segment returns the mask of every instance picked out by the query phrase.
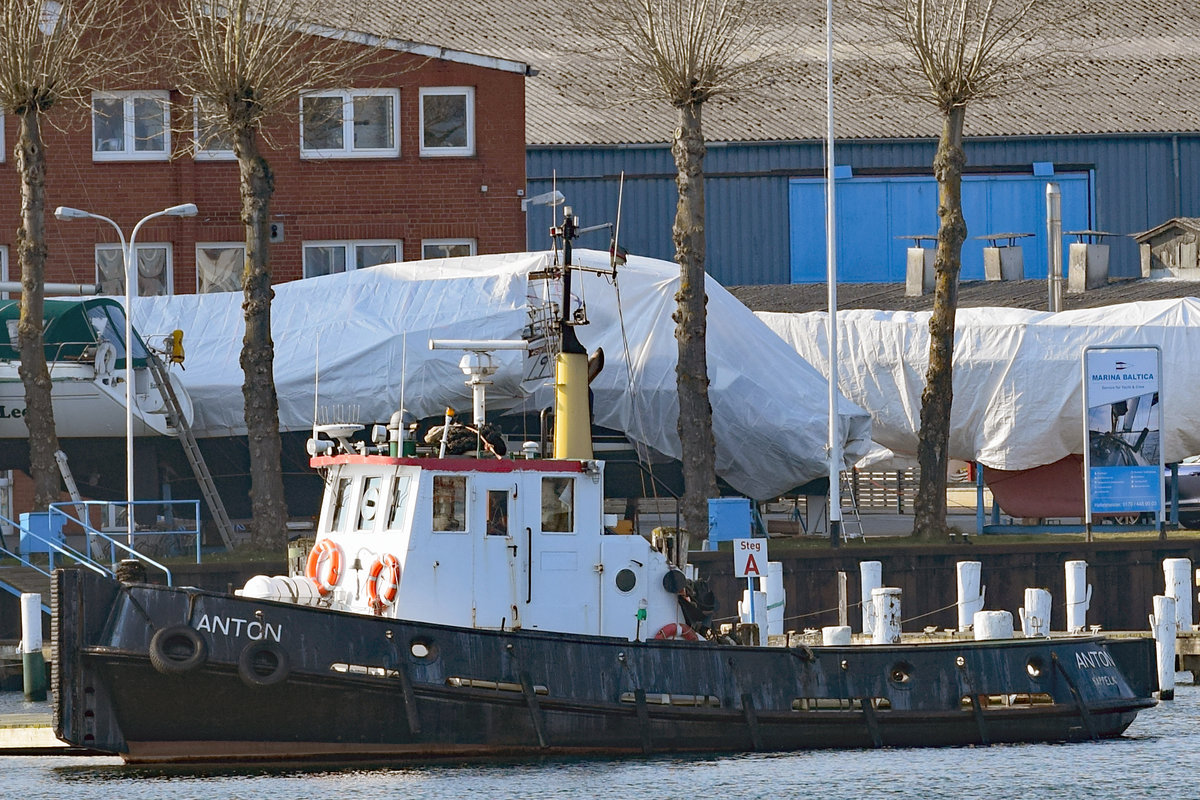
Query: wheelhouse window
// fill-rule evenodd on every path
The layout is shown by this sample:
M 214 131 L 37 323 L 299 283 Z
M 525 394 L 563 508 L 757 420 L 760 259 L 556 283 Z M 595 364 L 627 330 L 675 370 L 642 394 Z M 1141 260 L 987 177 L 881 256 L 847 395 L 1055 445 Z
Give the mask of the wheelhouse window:
M 378 90 L 322 91 L 308 92 L 301 97 L 301 157 L 312 158 L 398 157 L 400 152 L 398 133 L 399 127 L 399 89 L 383 89 Z
M 427 87 L 420 90 L 420 116 L 421 138 L 420 155 L 429 157 L 450 156 L 471 156 L 475 154 L 474 119 L 474 89 L 470 87 Z
M 114 160 L 167 160 L 170 152 L 170 131 L 168 122 L 169 94 L 162 90 L 149 91 L 93 93 L 92 101 L 93 159 L 97 161 Z
M 407 517 L 407 511 L 411 495 L 412 478 L 407 475 L 398 475 L 393 482 L 389 502 L 390 511 L 389 515 L 388 528 L 393 530 L 402 528 Z
M 357 527 L 358 531 L 369 531 L 375 528 L 380 503 L 383 499 L 381 491 L 383 478 L 379 476 L 370 476 L 365 479 L 360 502 Z
M 245 257 L 245 245 L 238 243 L 200 243 L 196 247 L 197 292 L 202 293 L 241 291 Z
M 476 254 L 476 241 L 472 239 L 428 239 L 422 241 L 422 259 L 431 259 L 472 256 Z
M 466 530 L 466 476 L 433 476 L 433 530 L 441 532 L 461 532 Z
M 170 244 L 161 243 L 135 244 L 137 268 L 137 295 L 142 296 L 152 296 L 169 295 L 173 293 L 172 267 L 172 250 Z M 121 245 L 96 245 L 97 280 L 102 294 L 121 295 L 125 294 L 125 267 Z
M 194 158 L 202 160 L 233 160 L 235 156 L 232 141 L 220 118 L 219 113 L 213 105 L 196 98 L 193 104 L 193 126 Z
M 308 278 L 344 272 L 348 270 L 365 268 L 386 263 L 393 263 L 402 260 L 402 243 L 397 240 L 365 240 L 358 241 L 306 242 L 303 247 L 304 277 Z
M 508 506 L 509 492 L 505 490 L 488 490 L 487 495 L 487 516 L 486 535 L 509 536 L 509 519 Z
M 350 504 L 351 482 L 350 478 L 339 478 L 334 491 L 334 502 L 332 514 L 331 530 L 338 531 L 344 531 L 350 517 Z
M 573 496 L 574 479 L 565 477 L 542 477 L 541 501 L 542 505 L 541 528 L 543 532 L 573 532 L 573 513 L 574 509 Z

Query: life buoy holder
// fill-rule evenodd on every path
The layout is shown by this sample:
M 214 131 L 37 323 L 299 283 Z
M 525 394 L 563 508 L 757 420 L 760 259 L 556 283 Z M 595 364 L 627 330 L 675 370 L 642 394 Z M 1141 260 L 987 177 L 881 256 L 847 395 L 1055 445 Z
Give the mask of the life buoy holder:
M 685 623 L 678 623 L 672 622 L 660 628 L 653 638 L 658 640 L 695 641 L 699 641 L 700 637 L 698 633 Z
M 316 583 L 319 595 L 325 596 L 331 593 L 338 582 L 341 570 L 342 554 L 341 550 L 335 542 L 327 538 L 317 542 L 310 553 L 307 561 L 305 574 Z
M 386 553 L 376 558 L 372 564 L 366 584 L 366 589 L 370 606 L 378 615 L 384 608 L 392 606 L 396 602 L 401 576 L 401 569 L 397 558 L 392 553 Z

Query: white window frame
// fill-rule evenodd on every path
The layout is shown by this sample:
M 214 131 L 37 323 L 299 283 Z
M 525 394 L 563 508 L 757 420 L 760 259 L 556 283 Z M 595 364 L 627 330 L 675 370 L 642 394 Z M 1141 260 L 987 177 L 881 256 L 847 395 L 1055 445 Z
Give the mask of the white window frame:
M 6 245 L 0 245 L 0 281 L 9 282 L 9 247 Z M 0 299 L 10 299 L 9 293 L 5 292 L 0 293 Z M 0 133 L 2 133 L 2 128 L 0 128 Z
M 302 273 L 304 278 L 315 277 L 308 274 L 308 267 L 307 252 L 310 247 L 339 247 L 344 248 L 345 255 L 346 273 L 357 269 L 357 252 L 360 247 L 381 246 L 395 246 L 397 255 L 396 262 L 403 261 L 403 244 L 402 240 L 378 239 L 366 239 L 364 240 L 326 240 L 306 241 L 302 242 Z M 328 273 L 332 274 L 343 274 L 341 273 Z
M 475 155 L 475 118 L 474 87 L 466 86 L 453 86 L 451 87 L 422 87 L 419 91 L 419 125 L 420 157 L 463 157 Z M 425 146 L 425 97 L 430 96 L 446 96 L 448 95 L 461 95 L 465 97 L 467 145 L 458 147 L 441 147 Z
M 5 136 L 6 131 L 5 124 L 5 120 L 6 114 L 0 112 L 0 142 L 6 141 Z M 7 156 L 7 147 L 0 147 L 0 163 L 5 163 Z
M 217 293 L 203 290 L 201 284 L 200 251 L 206 249 L 239 249 L 242 253 L 242 263 L 244 264 L 246 246 L 244 242 L 198 242 L 195 247 L 196 253 L 196 293 L 200 294 Z M 231 292 L 238 292 L 242 291 L 240 276 L 237 284 L 239 284 L 238 288 L 226 291 Z
M 400 89 L 385 89 L 315 90 L 302 93 L 299 103 L 299 141 L 301 159 L 374 158 L 398 158 L 400 154 Z M 392 99 L 393 146 L 389 148 L 354 148 L 354 139 L 353 100 L 358 97 L 374 97 L 387 96 Z M 304 126 L 304 99 L 320 97 L 339 97 L 342 102 L 343 147 L 339 149 L 305 149 Z
M 165 250 L 165 259 L 164 268 L 166 280 L 166 295 L 144 295 L 140 293 L 140 274 L 138 278 L 138 297 L 167 296 L 174 296 L 174 279 L 173 248 L 170 242 L 152 242 L 140 243 L 134 245 L 136 254 L 144 250 Z M 108 243 L 95 245 L 95 255 L 96 283 L 99 287 L 102 282 L 99 259 L 99 252 L 104 251 L 114 251 L 121 252 L 121 244 Z M 135 254 L 135 264 L 138 259 Z
M 93 161 L 164 161 L 169 159 L 171 152 L 171 108 L 169 92 L 165 90 L 135 90 L 125 91 L 93 92 L 90 110 L 92 126 L 92 147 Z M 136 120 L 133 111 L 134 101 L 138 99 L 150 99 L 160 101 L 163 109 L 163 150 L 141 151 L 135 150 L 136 134 Z M 120 150 L 96 150 L 96 113 L 95 104 L 97 100 L 115 100 L 122 99 L 124 107 L 124 128 L 123 132 L 124 148 Z
M 213 149 L 205 148 L 201 139 L 200 120 L 200 98 L 193 98 L 193 158 L 197 160 L 207 160 L 228 161 L 237 159 L 233 149 Z
M 426 255 L 426 247 L 434 247 L 452 245 L 468 245 L 470 249 L 469 256 L 477 255 L 477 240 L 472 238 L 450 238 L 446 239 L 425 239 L 421 241 L 422 251 L 422 260 L 429 259 L 444 258 L 445 256 L 436 255 L 432 256 Z

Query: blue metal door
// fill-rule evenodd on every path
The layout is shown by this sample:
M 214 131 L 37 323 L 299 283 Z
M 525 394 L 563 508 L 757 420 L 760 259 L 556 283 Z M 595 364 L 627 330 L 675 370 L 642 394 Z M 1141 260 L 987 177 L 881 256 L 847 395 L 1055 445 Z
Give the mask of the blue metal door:
M 904 282 L 907 251 L 913 241 L 897 237 L 937 234 L 937 182 L 931 177 L 865 177 L 844 178 L 837 181 L 837 262 L 839 282 Z M 988 244 L 975 236 L 1003 233 L 1034 233 L 1034 237 L 1020 240 L 1024 252 L 1025 278 L 1047 277 L 1045 229 L 1045 185 L 1052 181 L 1059 184 L 1062 196 L 1063 231 L 1092 228 L 1092 196 L 1090 172 L 1059 173 L 1050 178 L 1031 175 L 964 175 L 962 190 L 968 239 L 963 248 L 962 280 L 983 280 L 982 248 Z M 826 276 L 823 179 L 792 179 L 789 183 L 791 281 L 795 283 L 823 282 Z

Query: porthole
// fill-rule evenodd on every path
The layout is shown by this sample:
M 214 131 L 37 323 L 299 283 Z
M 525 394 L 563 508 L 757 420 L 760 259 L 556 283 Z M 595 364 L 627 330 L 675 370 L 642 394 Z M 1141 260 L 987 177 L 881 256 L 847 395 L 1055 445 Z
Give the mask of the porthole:
M 1032 656 L 1027 662 L 1026 669 L 1029 676 L 1033 678 L 1040 678 L 1044 673 L 1045 667 L 1044 662 L 1040 656 Z
M 415 658 L 421 660 L 425 660 L 433 658 L 435 654 L 435 648 L 432 642 L 426 639 L 415 639 L 410 642 L 410 654 Z
M 615 577 L 615 583 L 618 590 L 624 593 L 632 591 L 637 582 L 637 577 L 635 572 L 627 568 L 619 570 Z
M 901 661 L 893 664 L 889 669 L 888 678 L 891 683 L 898 685 L 902 685 L 908 683 L 911 679 L 912 669 L 912 665 L 905 661 Z

